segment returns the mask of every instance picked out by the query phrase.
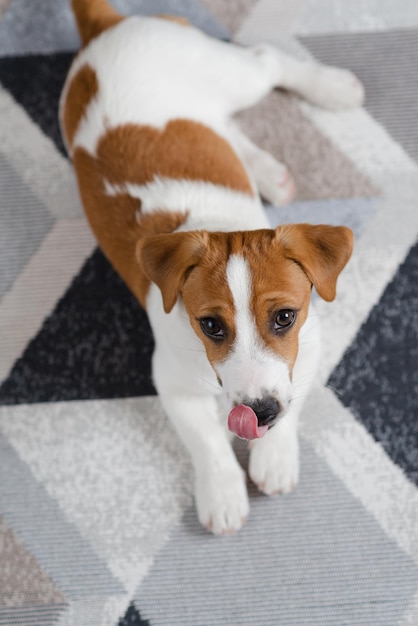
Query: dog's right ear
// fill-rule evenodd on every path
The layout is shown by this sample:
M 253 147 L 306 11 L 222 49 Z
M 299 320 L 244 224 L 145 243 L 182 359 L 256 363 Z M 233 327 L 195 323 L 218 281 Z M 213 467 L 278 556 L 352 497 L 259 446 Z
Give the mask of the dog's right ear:
M 340 226 L 301 224 L 289 224 L 276 228 L 276 237 L 283 245 L 286 257 L 298 263 L 303 269 L 321 297 L 327 301 L 332 301 L 336 295 L 337 278 L 351 256 L 353 245 L 353 233 L 349 228 Z
M 143 271 L 148 278 L 159 287 L 162 295 L 165 313 L 169 313 L 174 306 L 185 282 L 192 269 L 199 263 L 205 249 L 208 236 L 206 232 L 185 232 L 155 235 L 142 238 L 137 245 L 136 255 Z

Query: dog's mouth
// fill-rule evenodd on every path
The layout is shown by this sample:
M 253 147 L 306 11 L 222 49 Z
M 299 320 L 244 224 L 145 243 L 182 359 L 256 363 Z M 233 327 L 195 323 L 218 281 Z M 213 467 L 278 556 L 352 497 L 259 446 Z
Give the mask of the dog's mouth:
M 251 440 L 263 437 L 269 429 L 268 425 L 259 426 L 257 416 L 253 409 L 245 405 L 241 404 L 232 409 L 228 417 L 228 429 L 241 439 Z

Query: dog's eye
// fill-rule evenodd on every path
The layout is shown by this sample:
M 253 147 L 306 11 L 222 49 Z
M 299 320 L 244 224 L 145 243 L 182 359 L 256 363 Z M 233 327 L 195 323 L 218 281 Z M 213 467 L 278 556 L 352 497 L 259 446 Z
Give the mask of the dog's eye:
M 225 336 L 225 332 L 223 327 L 221 323 L 215 318 L 209 317 L 200 319 L 200 324 L 203 331 L 207 336 L 213 339 L 221 339 Z
M 281 309 L 275 314 L 274 323 L 274 331 L 278 332 L 282 331 L 290 327 L 294 322 L 296 318 L 296 311 L 289 309 Z

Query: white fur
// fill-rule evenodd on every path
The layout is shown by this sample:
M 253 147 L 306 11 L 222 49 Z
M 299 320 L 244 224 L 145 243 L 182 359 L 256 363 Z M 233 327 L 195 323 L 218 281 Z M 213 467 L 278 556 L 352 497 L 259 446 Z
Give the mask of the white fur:
M 159 209 L 176 212 L 186 212 L 190 214 L 186 224 L 178 230 L 206 229 L 223 231 L 229 230 L 239 222 L 241 229 L 252 230 L 260 228 L 268 228 L 269 224 L 258 195 L 253 196 L 217 185 L 201 181 L 194 181 L 176 180 L 165 178 L 156 178 L 153 182 L 143 185 L 137 185 L 126 182 L 123 186 L 106 183 L 106 194 L 115 195 L 122 193 L 128 193 L 132 196 L 141 200 L 141 214 L 150 213 Z
M 274 85 L 279 82 L 280 66 L 277 50 L 273 53 L 252 54 L 250 50 L 229 45 L 209 37 L 198 30 L 154 18 L 130 17 L 95 39 L 82 54 L 77 57 L 70 71 L 69 80 L 86 63 L 96 71 L 101 92 L 90 105 L 84 120 L 77 132 L 73 145 L 83 147 L 93 155 L 99 138 L 108 129 L 128 122 L 161 128 L 171 119 L 181 118 L 202 122 L 222 135 L 228 135 L 227 120 L 234 111 L 254 103 Z
M 292 182 L 285 167 L 247 139 L 230 119 L 232 114 L 257 102 L 273 88 L 279 86 L 292 89 L 311 101 L 331 108 L 360 104 L 363 91 L 351 73 L 295 61 L 268 44 L 247 49 L 212 39 L 197 30 L 160 19 L 133 17 L 104 32 L 80 53 L 73 64 L 62 97 L 63 103 L 71 79 L 80 68 L 87 64 L 97 73 L 99 92 L 90 104 L 74 138 L 73 147 L 81 146 L 94 156 L 99 138 L 109 129 L 128 123 L 162 128 L 169 120 L 179 118 L 201 122 L 228 140 L 241 159 L 253 184 L 268 201 L 279 203 L 288 200 L 293 194 Z M 229 358 L 218 366 L 225 387 L 221 390 L 202 344 L 192 330 L 181 300 L 168 315 L 164 312 L 161 295 L 156 286 L 151 285 L 147 306 L 156 344 L 153 360 L 153 376 L 164 408 L 191 456 L 195 470 L 197 511 L 201 523 L 216 533 L 231 532 L 240 528 L 249 510 L 245 479 L 230 445 L 225 426 L 226 415 L 219 414 L 217 398 L 222 397 L 229 407 L 251 389 L 256 395 L 264 387 L 277 394 L 282 404 L 288 407 L 286 418 L 252 446 L 249 471 L 252 478 L 266 493 L 289 490 L 297 483 L 299 471 L 297 429 L 298 414 L 317 368 L 319 336 L 311 315 L 300 332 L 301 343 L 291 382 L 287 365 L 268 351 L 258 335 L 249 308 L 251 277 L 249 268 L 243 259 L 237 256 L 230 259 L 226 272 L 236 309 L 237 340 Z M 258 195 L 243 194 L 202 181 L 178 181 L 164 178 L 145 185 L 105 186 L 109 196 L 127 191 L 142 200 L 142 210 L 149 213 L 156 209 L 188 211 L 188 217 L 181 229 L 237 230 L 263 228 L 268 226 Z
M 227 360 L 220 364 L 216 368 L 222 380 L 228 399 L 228 410 L 232 409 L 235 404 L 241 404 L 245 398 L 260 398 L 265 394 L 275 397 L 283 407 L 287 407 L 290 400 L 291 387 L 289 369 L 287 363 L 267 348 L 258 333 L 255 321 L 250 309 L 250 301 L 252 294 L 252 283 L 251 274 L 248 264 L 241 256 L 231 255 L 227 263 L 226 274 L 229 288 L 232 294 L 236 313 L 235 321 L 236 337 L 232 351 Z

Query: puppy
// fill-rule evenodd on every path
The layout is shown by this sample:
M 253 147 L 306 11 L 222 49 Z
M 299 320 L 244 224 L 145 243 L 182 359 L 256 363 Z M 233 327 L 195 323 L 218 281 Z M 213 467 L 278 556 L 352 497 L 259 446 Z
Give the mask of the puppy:
M 60 118 L 63 135 L 75 169 L 85 213 L 105 255 L 149 314 L 156 345 L 153 361 L 153 378 L 164 408 L 191 457 L 195 472 L 195 501 L 200 522 L 215 534 L 238 531 L 250 511 L 244 476 L 230 445 L 233 434 L 250 441 L 249 476 L 265 494 L 287 493 L 297 484 L 299 475 L 298 416 L 318 366 L 319 336 L 310 305 L 312 286 L 327 302 L 335 298 L 337 279 L 352 253 L 353 235 L 346 227 L 300 224 L 270 229 L 259 196 L 277 205 L 289 201 L 294 193 L 294 183 L 286 167 L 247 139 L 231 118 L 237 111 L 253 105 L 275 87 L 287 88 L 313 103 L 332 109 L 359 106 L 363 98 L 362 86 L 350 72 L 294 60 L 269 44 L 246 48 L 212 39 L 177 17 L 122 17 L 104 0 L 73 0 L 72 5 L 83 45 L 69 72 L 60 102 Z

